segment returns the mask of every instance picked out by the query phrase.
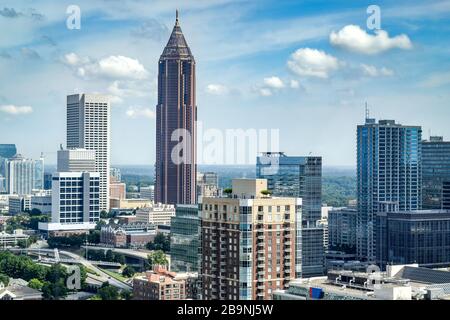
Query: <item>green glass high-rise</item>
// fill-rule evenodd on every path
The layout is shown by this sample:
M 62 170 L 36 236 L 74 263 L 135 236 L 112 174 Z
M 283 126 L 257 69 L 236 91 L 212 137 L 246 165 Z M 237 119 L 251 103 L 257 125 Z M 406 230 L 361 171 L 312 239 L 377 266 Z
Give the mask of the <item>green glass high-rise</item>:
M 171 255 L 171 270 L 178 272 L 199 272 L 199 258 L 200 236 L 199 237 L 200 220 L 198 214 L 198 205 L 176 205 L 176 215 L 171 218 L 171 247 L 170 251 Z
M 377 123 L 375 119 L 368 118 L 364 125 L 357 125 L 357 223 L 356 246 L 358 259 L 375 263 L 376 257 L 376 240 L 375 233 L 376 213 L 386 211 L 400 211 L 417 210 L 421 208 L 421 137 L 422 131 L 420 126 L 405 126 L 397 123 L 393 120 L 381 120 Z

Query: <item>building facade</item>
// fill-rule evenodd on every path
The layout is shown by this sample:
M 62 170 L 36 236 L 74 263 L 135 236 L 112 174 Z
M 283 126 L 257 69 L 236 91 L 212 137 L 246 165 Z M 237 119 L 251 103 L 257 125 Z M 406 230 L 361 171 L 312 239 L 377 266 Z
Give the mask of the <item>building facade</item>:
M 31 196 L 29 195 L 15 195 L 9 197 L 9 209 L 8 213 L 11 215 L 15 215 L 23 212 L 28 211 L 31 209 Z
M 221 195 L 220 193 L 221 191 L 219 187 L 218 177 L 217 173 L 213 172 L 198 172 L 197 175 L 197 198 L 202 197 L 217 197 Z
M 23 195 L 31 194 L 33 189 L 44 189 L 44 160 L 42 157 L 38 160 L 25 159 L 22 155 L 16 154 L 15 156 L 5 161 L 5 168 L 7 193 Z
M 377 123 L 375 119 L 366 119 L 365 124 L 357 126 L 357 244 L 357 255 L 359 259 L 375 262 L 376 253 L 375 232 L 376 214 L 384 210 L 385 204 L 393 205 L 401 211 L 416 210 L 421 208 L 421 135 L 422 131 L 420 126 L 405 126 L 397 123 L 393 120 L 381 120 Z
M 200 205 L 201 225 L 201 271 L 202 299 L 239 300 L 262 300 L 270 298 L 272 291 L 287 287 L 291 280 L 301 276 L 302 269 L 301 222 L 301 208 L 302 202 L 301 198 L 287 197 L 280 198 L 262 195 L 260 191 L 267 190 L 267 179 L 234 179 L 232 183 L 233 193 L 230 197 L 203 198 Z
M 16 144 L 0 144 L 0 193 L 8 192 L 6 190 L 6 175 L 5 171 L 6 169 L 5 164 L 6 166 L 6 160 L 11 158 L 15 155 L 17 154 Z
M 58 150 L 57 155 L 57 172 L 96 172 L 96 154 L 95 150 L 90 150 L 79 148 L 74 149 Z
M 53 175 L 52 186 L 52 207 L 51 222 L 47 223 L 39 223 L 39 229 L 46 231 L 58 231 L 83 230 L 95 228 L 96 224 L 100 219 L 100 174 L 89 172 L 58 172 Z
M 288 156 L 283 153 L 273 152 L 266 152 L 257 158 L 256 177 L 267 179 L 268 183 L 268 188 L 274 196 L 289 197 L 297 197 L 302 198 L 303 203 L 302 212 L 302 226 L 303 230 L 302 235 L 302 255 L 302 276 L 307 277 L 323 275 L 325 266 L 325 253 L 324 242 L 326 230 L 325 225 L 320 223 L 322 207 L 322 158 L 315 156 Z
M 140 187 L 140 198 L 145 199 L 147 199 L 151 201 L 154 201 L 154 186 L 152 185 L 150 186 L 144 187 Z
M 110 245 L 116 247 L 141 248 L 145 247 L 146 244 L 154 239 L 156 235 L 156 229 L 154 225 L 145 223 L 130 223 L 128 224 L 124 224 L 118 225 L 114 224 L 110 224 L 102 227 L 100 231 L 100 242 L 103 244 Z
M 422 209 L 443 209 L 443 188 L 445 182 L 450 182 L 450 141 L 444 141 L 443 137 L 431 136 L 429 140 L 422 141 Z
M 171 253 L 171 270 L 178 272 L 199 272 L 201 255 L 200 257 L 200 222 L 198 205 L 177 205 L 175 215 L 171 220 L 170 255 Z
M 162 204 L 158 204 L 154 204 L 150 206 L 140 208 L 136 210 L 136 222 L 149 223 L 156 225 L 170 225 L 172 216 L 175 216 L 175 205 Z
M 197 149 L 196 142 L 196 125 L 197 117 L 195 61 L 190 49 L 187 44 L 179 24 L 177 11 L 176 22 L 168 42 L 159 60 L 158 69 L 158 103 L 156 107 L 156 171 L 155 202 L 167 204 L 196 204 L 196 153 Z
M 422 266 L 433 267 L 443 267 L 450 266 L 450 210 L 413 210 L 401 212 L 385 212 L 377 214 L 377 262 L 379 266 L 383 268 L 388 264 L 406 264 L 417 263 Z
M 197 273 L 176 273 L 167 271 L 165 267 L 159 266 L 155 266 L 152 271 L 148 271 L 142 276 L 138 276 L 133 279 L 133 300 L 178 300 L 195 299 L 197 290 L 195 288 L 198 275 Z
M 110 115 L 111 111 L 109 98 L 101 95 L 87 94 L 75 94 L 67 96 L 67 149 L 75 149 L 79 148 L 88 150 L 95 151 L 95 172 L 100 173 L 100 210 L 109 211 L 109 191 L 110 169 Z
M 356 230 L 357 212 L 356 208 L 337 208 L 329 211 L 328 214 L 328 229 L 329 249 L 335 251 L 340 251 L 344 252 L 348 254 L 356 254 Z

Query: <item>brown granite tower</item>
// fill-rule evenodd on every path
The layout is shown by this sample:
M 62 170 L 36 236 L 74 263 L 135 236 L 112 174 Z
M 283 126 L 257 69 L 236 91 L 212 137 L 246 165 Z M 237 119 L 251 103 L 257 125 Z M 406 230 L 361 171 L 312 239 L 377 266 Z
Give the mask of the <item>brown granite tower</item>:
M 159 60 L 157 120 L 156 127 L 156 174 L 155 201 L 167 204 L 191 204 L 196 203 L 196 149 L 196 124 L 197 116 L 196 95 L 195 60 L 180 28 L 177 11 L 175 25 L 168 42 Z

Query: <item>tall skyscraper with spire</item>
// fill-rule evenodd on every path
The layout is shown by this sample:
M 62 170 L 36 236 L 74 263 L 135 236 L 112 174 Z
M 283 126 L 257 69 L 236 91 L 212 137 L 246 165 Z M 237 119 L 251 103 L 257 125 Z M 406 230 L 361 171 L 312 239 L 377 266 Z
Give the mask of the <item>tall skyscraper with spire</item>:
M 196 95 L 195 60 L 180 28 L 177 11 L 175 25 L 168 42 L 159 60 L 158 91 L 156 134 L 156 176 L 155 201 L 167 204 L 192 204 L 196 202 L 196 124 L 197 116 Z

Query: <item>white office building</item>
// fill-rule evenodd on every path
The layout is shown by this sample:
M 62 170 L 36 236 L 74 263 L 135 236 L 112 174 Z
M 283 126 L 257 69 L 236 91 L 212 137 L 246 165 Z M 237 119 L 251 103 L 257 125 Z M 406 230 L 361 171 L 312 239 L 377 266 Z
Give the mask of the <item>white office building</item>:
M 52 180 L 52 214 L 50 223 L 39 223 L 39 229 L 46 231 L 64 231 L 79 230 L 94 229 L 100 218 L 100 174 L 89 172 L 58 172 L 53 175 Z
M 103 95 L 89 94 L 77 94 L 67 96 L 67 149 L 81 148 L 95 151 L 95 171 L 100 174 L 100 210 L 109 210 L 109 190 L 110 168 L 110 105 L 109 98 Z
M 79 148 L 74 149 L 58 150 L 57 157 L 58 157 L 57 164 L 57 172 L 96 172 L 96 164 L 95 160 L 96 154 L 95 150 L 90 150 Z
M 171 221 L 171 218 L 175 216 L 175 205 L 157 203 L 149 207 L 145 207 L 141 208 L 136 211 L 136 222 L 147 223 L 158 225 L 170 225 Z
M 36 209 L 40 211 L 43 214 L 50 214 L 52 209 L 52 195 L 46 192 L 41 192 L 43 193 L 36 193 L 31 196 L 31 199 L 30 210 Z
M 26 159 L 21 154 L 17 154 L 10 159 L 5 160 L 6 188 L 7 193 L 12 194 L 24 195 L 31 194 L 33 189 L 44 189 L 44 160 L 42 157 L 38 160 Z
M 144 187 L 140 187 L 140 198 L 143 199 L 147 199 L 153 201 L 154 201 L 154 186 L 152 185 L 150 186 Z

